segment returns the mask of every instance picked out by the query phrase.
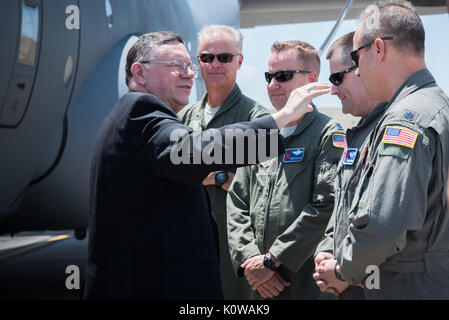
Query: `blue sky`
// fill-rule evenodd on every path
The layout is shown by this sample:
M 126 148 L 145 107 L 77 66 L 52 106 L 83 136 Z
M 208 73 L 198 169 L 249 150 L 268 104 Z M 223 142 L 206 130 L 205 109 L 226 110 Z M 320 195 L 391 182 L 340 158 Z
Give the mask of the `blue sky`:
M 242 68 L 238 73 L 237 82 L 246 95 L 268 107 L 272 107 L 266 91 L 266 82 L 263 74 L 267 70 L 268 60 L 271 54 L 270 47 L 274 41 L 293 40 L 302 40 L 310 43 L 318 49 L 322 44 L 336 21 L 321 22 L 296 24 L 268 26 L 244 29 L 240 29 L 244 37 L 243 44 L 243 51 L 244 59 Z M 436 15 L 421 15 L 426 33 L 426 58 L 427 66 L 443 90 L 449 95 L 449 14 L 440 14 Z M 318 107 L 337 107 L 341 105 L 337 97 L 328 94 L 313 100 Z M 356 29 L 359 20 L 351 19 L 343 22 L 333 41 L 341 36 Z M 329 73 L 329 66 L 324 54 L 321 58 L 321 71 L 318 81 L 328 81 Z

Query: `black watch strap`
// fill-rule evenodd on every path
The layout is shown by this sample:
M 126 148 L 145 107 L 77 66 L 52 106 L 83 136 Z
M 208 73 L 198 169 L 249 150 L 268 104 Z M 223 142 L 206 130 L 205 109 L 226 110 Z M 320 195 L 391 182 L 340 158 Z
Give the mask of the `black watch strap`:
M 338 264 L 336 263 L 334 267 L 334 272 L 337 279 L 341 281 L 345 281 L 342 276 L 337 270 L 337 268 Z

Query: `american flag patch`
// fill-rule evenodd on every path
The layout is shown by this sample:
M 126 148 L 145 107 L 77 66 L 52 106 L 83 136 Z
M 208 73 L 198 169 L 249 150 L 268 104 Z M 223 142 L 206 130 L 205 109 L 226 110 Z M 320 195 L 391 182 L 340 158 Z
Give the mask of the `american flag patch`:
M 347 148 L 347 144 L 346 137 L 344 134 L 333 134 L 332 138 L 333 144 L 333 146 L 339 148 L 343 148 L 343 149 Z
M 394 144 L 404 146 L 413 149 L 417 138 L 418 137 L 418 133 L 408 129 L 401 127 L 387 126 L 383 139 L 383 143 L 388 144 Z

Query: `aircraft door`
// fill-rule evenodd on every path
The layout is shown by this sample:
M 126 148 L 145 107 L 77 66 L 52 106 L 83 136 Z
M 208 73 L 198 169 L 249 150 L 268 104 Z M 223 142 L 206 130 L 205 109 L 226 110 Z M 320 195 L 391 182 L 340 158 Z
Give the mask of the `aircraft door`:
M 3 64 L 1 69 L 9 71 L 2 76 L 0 90 L 4 90 L 8 87 L 7 91 L 0 92 L 0 97 L 5 96 L 2 105 L 0 113 L 0 126 L 5 127 L 16 127 L 20 122 L 26 110 L 33 85 L 37 67 L 40 46 L 41 14 L 41 0 L 27 0 L 25 1 L 4 1 L 1 5 L 3 18 L 8 21 L 7 25 L 19 32 L 11 32 L 11 28 L 3 28 L 1 39 L 7 39 L 7 43 L 11 43 L 0 54 L 0 63 Z M 11 7 L 17 6 L 19 10 L 11 10 Z M 5 82 L 10 79 L 9 85 Z M 20 14 L 10 14 L 18 12 Z

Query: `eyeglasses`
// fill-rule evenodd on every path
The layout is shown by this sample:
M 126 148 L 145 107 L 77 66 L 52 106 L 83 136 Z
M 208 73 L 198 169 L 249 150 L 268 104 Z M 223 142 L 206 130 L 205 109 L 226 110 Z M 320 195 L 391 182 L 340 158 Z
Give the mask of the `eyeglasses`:
M 375 41 L 377 38 L 375 39 L 364 45 L 363 45 L 356 50 L 352 51 L 351 53 L 351 57 L 357 67 L 358 67 L 359 58 L 358 53 L 361 49 L 371 46 Z M 389 37 L 385 37 L 379 38 L 382 40 L 393 40 L 393 37 L 391 37 L 387 36 Z
M 351 66 L 351 67 L 344 70 L 340 72 L 332 73 L 329 78 L 329 81 L 336 86 L 338 86 L 343 82 L 344 76 L 345 74 L 350 72 L 356 69 L 358 67 L 355 65 Z
M 147 60 L 149 61 L 139 61 L 140 63 L 145 64 L 166 64 L 166 65 L 171 67 L 173 72 L 177 73 L 181 75 L 185 73 L 188 67 L 189 68 L 194 72 L 194 78 L 198 77 L 199 68 L 197 65 L 190 63 L 185 63 L 187 62 L 177 60 L 163 61 Z
M 284 82 L 288 81 L 292 79 L 295 73 L 309 74 L 312 71 L 302 70 L 282 70 L 274 73 L 266 72 L 265 73 L 265 78 L 268 84 L 269 83 L 270 83 L 273 78 L 273 77 L 279 82 Z
M 222 63 L 229 63 L 233 60 L 234 56 L 242 55 L 240 54 L 224 53 L 220 53 L 216 55 L 215 55 L 211 53 L 203 53 L 199 55 L 198 58 L 202 63 L 213 63 L 213 62 L 216 56 L 217 58 L 217 60 Z

